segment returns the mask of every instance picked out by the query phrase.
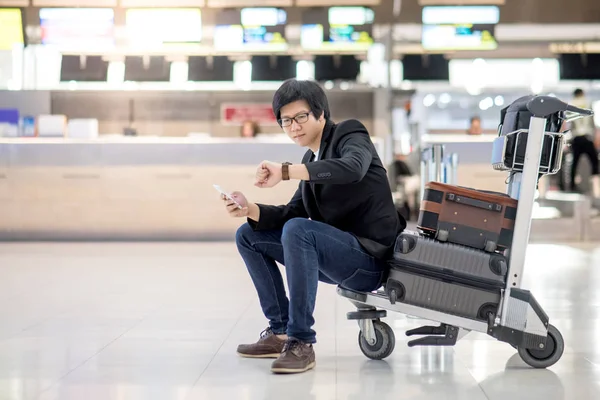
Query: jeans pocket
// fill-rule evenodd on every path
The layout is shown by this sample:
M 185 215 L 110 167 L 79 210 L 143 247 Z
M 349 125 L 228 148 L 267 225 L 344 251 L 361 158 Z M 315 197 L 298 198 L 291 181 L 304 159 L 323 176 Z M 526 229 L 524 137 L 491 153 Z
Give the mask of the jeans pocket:
M 383 275 L 383 271 L 375 272 L 361 269 L 357 269 L 352 275 L 344 280 L 341 284 L 342 287 L 353 290 L 360 291 L 372 291 L 377 289 L 381 284 L 382 279 Z

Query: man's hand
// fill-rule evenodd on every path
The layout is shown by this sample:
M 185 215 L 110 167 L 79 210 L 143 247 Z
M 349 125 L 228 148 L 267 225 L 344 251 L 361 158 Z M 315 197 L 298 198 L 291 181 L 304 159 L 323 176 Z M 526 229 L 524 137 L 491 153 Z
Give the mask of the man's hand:
M 234 218 L 239 218 L 246 217 L 258 222 L 259 218 L 260 210 L 256 204 L 248 202 L 245 196 L 241 192 L 237 192 L 230 193 L 235 200 L 242 208 L 240 209 L 237 204 L 229 199 L 224 195 L 220 195 L 225 205 L 227 211 L 230 216 Z
M 263 161 L 258 167 L 257 169 L 255 186 L 262 188 L 270 188 L 275 186 L 282 181 L 282 163 L 275 163 L 268 161 Z
M 240 192 L 234 192 L 230 194 L 237 203 L 229 199 L 224 195 L 220 195 L 225 205 L 227 211 L 231 217 L 246 217 L 248 214 L 248 202 L 244 195 Z M 237 206 L 239 204 L 242 208 L 241 209 Z

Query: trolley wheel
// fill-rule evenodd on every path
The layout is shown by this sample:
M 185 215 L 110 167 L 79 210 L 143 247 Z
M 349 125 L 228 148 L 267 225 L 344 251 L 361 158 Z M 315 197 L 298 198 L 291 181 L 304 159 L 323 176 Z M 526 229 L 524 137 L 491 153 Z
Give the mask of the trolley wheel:
M 395 346 L 395 337 L 394 332 L 390 326 L 383 322 L 379 321 L 373 321 L 374 330 L 375 330 L 376 341 L 374 345 L 370 345 L 363 335 L 362 330 L 359 334 L 358 339 L 359 346 L 364 355 L 369 358 L 375 360 L 381 360 L 392 354 Z
M 555 326 L 549 324 L 548 331 L 548 335 L 545 348 L 537 350 L 531 349 L 518 348 L 518 353 L 522 360 L 530 366 L 536 368 L 547 368 L 559 361 L 564 351 L 564 340 L 561 334 Z

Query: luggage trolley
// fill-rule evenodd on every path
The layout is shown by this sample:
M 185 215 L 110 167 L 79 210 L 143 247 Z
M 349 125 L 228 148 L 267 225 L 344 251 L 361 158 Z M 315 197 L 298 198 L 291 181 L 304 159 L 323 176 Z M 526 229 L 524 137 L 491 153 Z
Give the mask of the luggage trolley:
M 557 328 L 549 324 L 549 318 L 530 292 L 521 287 L 527 245 L 529 240 L 531 221 L 538 179 L 541 175 L 558 173 L 562 152 L 562 133 L 546 132 L 547 118 L 559 114 L 568 121 L 593 115 L 593 111 L 576 108 L 550 96 L 535 96 L 525 105 L 531 116 L 528 129 L 517 130 L 495 139 L 492 160 L 494 169 L 510 171 L 507 195 L 518 201 L 512 245 L 504 254 L 490 253 L 509 261 L 501 269 L 503 286 L 495 291 L 498 301 L 491 307 L 482 307 L 479 312 L 466 317 L 456 312 L 452 313 L 452 302 L 466 302 L 472 297 L 466 296 L 457 301 L 457 296 L 448 296 L 446 311 L 439 308 L 418 306 L 405 299 L 401 290 L 388 279 L 381 290 L 370 292 L 360 292 L 338 287 L 337 292 L 340 296 L 348 298 L 358 309 L 347 314 L 348 320 L 357 320 L 360 329 L 358 339 L 360 349 L 368 358 L 380 360 L 389 356 L 394 351 L 395 339 L 393 328 L 381 321 L 389 310 L 436 322 L 440 326 L 425 326 L 407 331 L 406 336 L 425 335 L 408 343 L 409 347 L 418 346 L 452 346 L 471 331 L 484 333 L 514 347 L 524 362 L 535 368 L 546 368 L 556 363 L 562 356 L 564 349 L 564 340 Z M 545 154 L 550 146 L 551 155 Z M 544 165 L 546 160 L 556 160 Z

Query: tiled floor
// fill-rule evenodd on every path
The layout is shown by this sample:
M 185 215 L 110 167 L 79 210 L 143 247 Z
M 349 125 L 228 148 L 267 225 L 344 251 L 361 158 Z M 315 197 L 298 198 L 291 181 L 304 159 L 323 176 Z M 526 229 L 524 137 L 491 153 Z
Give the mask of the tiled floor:
M 353 308 L 347 300 L 337 296 L 333 286 L 321 286 L 317 306 L 317 369 L 302 375 L 279 376 L 269 373 L 270 360 L 239 359 L 234 350 L 239 342 L 253 342 L 265 325 L 253 288 L 233 243 L 153 244 L 4 244 L 0 245 L 0 399 L 86 400 L 283 399 L 408 399 L 507 400 L 600 399 L 600 246 L 531 245 L 524 286 L 532 290 L 566 340 L 566 351 L 560 362 L 548 370 L 528 369 L 509 345 L 472 333 L 453 348 L 407 348 L 404 331 L 425 322 L 393 314 L 386 320 L 396 329 L 397 343 L 393 356 L 381 362 L 366 360 L 357 346 L 357 323 L 345 320 L 345 313 Z

